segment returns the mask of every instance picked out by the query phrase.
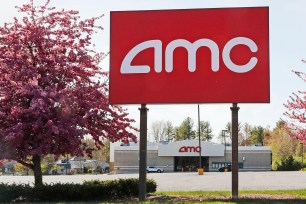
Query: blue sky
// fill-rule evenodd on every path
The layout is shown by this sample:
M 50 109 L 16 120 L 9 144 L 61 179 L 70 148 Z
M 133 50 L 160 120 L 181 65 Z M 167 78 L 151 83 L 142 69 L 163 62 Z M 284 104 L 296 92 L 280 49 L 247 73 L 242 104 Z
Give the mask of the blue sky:
M 98 51 L 109 52 L 109 38 L 110 34 L 109 19 L 110 11 L 127 10 L 144 10 L 167 9 L 206 8 L 235 7 L 269 6 L 270 10 L 270 82 L 271 104 L 238 104 L 240 108 L 239 115 L 239 121 L 243 124 L 247 122 L 252 125 L 258 125 L 273 128 L 278 120 L 283 117 L 283 113 L 285 109 L 283 105 L 292 93 L 301 90 L 305 90 L 305 83 L 294 75 L 290 70 L 295 70 L 306 71 L 306 65 L 300 61 L 306 58 L 306 30 L 305 26 L 306 12 L 306 0 L 231 0 L 167 0 L 131 0 L 127 1 L 119 0 L 52 0 L 50 4 L 60 9 L 68 9 L 79 10 L 82 18 L 87 18 L 106 14 L 100 22 L 105 29 L 93 38 Z M 152 122 L 158 120 L 169 120 L 177 127 L 187 117 L 191 117 L 197 124 L 197 104 L 193 105 L 148 105 L 149 110 L 148 117 L 148 128 L 150 128 Z M 209 121 L 216 136 L 224 129 L 226 123 L 231 120 L 230 104 L 201 104 L 201 120 Z M 14 16 L 18 15 L 14 6 L 24 4 L 25 0 L 7 0 L 1 2 L 0 13 L 0 26 L 5 22 L 11 21 Z M 136 120 L 135 126 L 139 126 L 139 113 L 138 109 L 140 105 L 125 106 L 130 114 L 130 116 Z M 109 67 L 109 58 L 106 58 L 102 64 L 106 71 Z M 41 0 L 35 2 L 45 2 Z

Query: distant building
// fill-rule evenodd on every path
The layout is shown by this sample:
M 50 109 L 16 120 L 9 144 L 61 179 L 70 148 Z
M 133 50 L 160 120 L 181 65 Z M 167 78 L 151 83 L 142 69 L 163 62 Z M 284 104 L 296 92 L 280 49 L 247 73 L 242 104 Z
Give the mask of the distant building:
M 102 161 L 92 160 L 87 160 L 81 157 L 73 157 L 73 158 L 66 160 L 68 159 L 58 160 L 55 164 L 59 166 L 60 167 L 56 170 L 54 170 L 54 169 L 49 172 L 51 174 L 80 174 L 84 173 L 84 169 L 86 166 L 86 168 L 95 170 L 95 172 L 104 173 L 106 167 L 109 168 L 109 164 Z
M 195 140 L 182 140 L 184 141 L 154 143 L 148 142 L 147 145 L 147 166 L 156 166 L 164 168 L 166 172 L 183 172 L 196 171 L 199 166 L 199 141 Z M 272 166 L 272 154 L 270 146 L 239 146 L 238 160 L 240 171 L 270 171 Z M 119 143 L 111 143 L 110 150 L 110 160 L 111 170 L 115 170 L 120 173 L 137 172 L 139 167 L 139 144 L 131 143 L 127 146 L 123 146 Z M 231 146 L 226 146 L 223 144 L 216 144 L 209 142 L 202 141 L 201 144 L 202 165 L 206 171 L 217 171 L 220 167 L 231 164 L 232 150 Z
M 9 160 L 5 159 L 4 161 L 3 159 L 3 165 L 1 166 L 0 167 L 2 171 L 2 174 L 13 174 L 15 173 L 14 166 L 16 163 L 17 165 L 17 161 L 13 160 Z

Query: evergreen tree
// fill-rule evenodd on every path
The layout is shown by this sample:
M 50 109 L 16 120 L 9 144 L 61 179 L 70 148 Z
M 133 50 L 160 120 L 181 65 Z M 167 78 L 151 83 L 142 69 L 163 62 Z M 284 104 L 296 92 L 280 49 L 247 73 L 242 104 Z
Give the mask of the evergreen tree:
M 166 122 L 165 130 L 165 134 L 167 141 L 172 141 L 174 139 L 175 131 L 175 130 L 172 123 L 169 121 Z
M 175 133 L 175 139 L 176 141 L 181 140 L 190 140 L 195 138 L 195 131 L 193 129 L 193 124 L 194 126 L 193 120 L 189 117 L 187 117 L 176 130 Z
M 200 136 L 201 140 L 209 141 L 213 138 L 212 129 L 209 122 L 207 121 L 200 121 Z M 196 137 L 194 138 L 199 138 L 199 128 L 198 126 L 196 132 Z

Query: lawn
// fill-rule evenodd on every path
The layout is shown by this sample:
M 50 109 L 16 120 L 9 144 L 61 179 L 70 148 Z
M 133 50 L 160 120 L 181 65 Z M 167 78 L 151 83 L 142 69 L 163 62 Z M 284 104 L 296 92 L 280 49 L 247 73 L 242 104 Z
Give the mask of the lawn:
M 239 191 L 239 196 L 242 195 L 254 194 L 265 195 L 289 195 L 301 197 L 306 199 L 306 189 L 298 189 L 296 190 L 245 190 Z M 231 196 L 231 191 L 179 191 L 175 192 L 157 192 L 153 194 L 157 195 L 161 195 L 178 196 Z
M 273 204 L 306 204 L 306 189 L 300 189 L 298 190 L 255 190 L 239 191 L 239 199 L 231 199 L 231 191 L 192 191 L 170 192 L 161 192 L 151 193 L 147 195 L 147 202 L 139 202 L 137 197 L 128 198 L 124 199 L 112 200 L 101 202 L 72 202 L 78 204 L 89 203 L 93 204 L 108 203 L 142 203 L 146 204 L 159 203 L 166 203 L 173 204 L 182 203 L 186 204 L 191 203 L 220 204 L 256 204 L 260 203 Z M 69 203 L 71 202 L 58 202 L 64 204 Z

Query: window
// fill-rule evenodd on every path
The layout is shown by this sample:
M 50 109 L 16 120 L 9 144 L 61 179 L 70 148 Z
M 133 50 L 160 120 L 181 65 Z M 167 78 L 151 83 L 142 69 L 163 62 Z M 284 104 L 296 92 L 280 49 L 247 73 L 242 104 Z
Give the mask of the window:
M 231 165 L 231 162 L 212 162 L 212 169 L 216 169 L 229 165 Z M 240 169 L 243 168 L 243 164 L 244 163 L 240 162 L 239 161 L 238 166 Z

